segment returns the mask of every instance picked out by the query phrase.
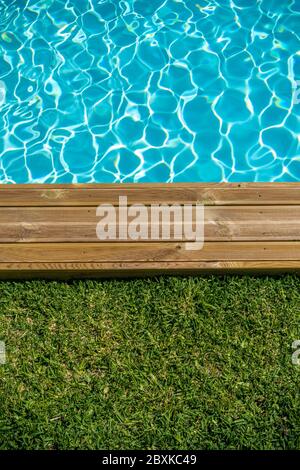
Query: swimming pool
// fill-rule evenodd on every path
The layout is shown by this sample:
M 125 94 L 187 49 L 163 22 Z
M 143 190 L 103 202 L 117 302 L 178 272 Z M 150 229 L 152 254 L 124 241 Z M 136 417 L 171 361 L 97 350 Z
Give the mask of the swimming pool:
M 297 88 L 300 78 L 300 0 L 225 0 L 221 1 L 193 0 L 0 0 L 0 183 L 7 183 L 214 182 L 239 182 L 300 181 L 299 123 L 300 97 Z

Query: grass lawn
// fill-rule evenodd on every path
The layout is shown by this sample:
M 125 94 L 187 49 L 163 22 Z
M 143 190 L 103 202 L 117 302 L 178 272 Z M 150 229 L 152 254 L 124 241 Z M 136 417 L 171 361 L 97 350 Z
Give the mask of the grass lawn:
M 292 342 L 300 338 L 300 277 L 286 276 L 277 278 L 263 277 L 211 277 L 202 278 L 166 278 L 126 281 L 82 281 L 67 283 L 37 281 L 20 283 L 0 282 L 0 340 L 5 341 L 7 357 L 6 364 L 0 366 L 0 449 L 292 449 L 300 449 L 300 366 L 291 364 Z

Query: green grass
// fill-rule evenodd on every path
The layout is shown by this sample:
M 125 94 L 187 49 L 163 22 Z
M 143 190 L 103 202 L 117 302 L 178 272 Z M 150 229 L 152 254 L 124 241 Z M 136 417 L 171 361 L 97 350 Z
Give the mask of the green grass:
M 0 366 L 0 449 L 292 449 L 300 449 L 300 366 L 291 364 L 292 342 L 300 337 L 300 279 L 291 275 L 278 278 L 254 277 L 161 278 L 150 280 L 118 281 L 81 281 L 69 283 L 49 282 L 0 283 L 0 339 L 6 342 L 7 363 Z

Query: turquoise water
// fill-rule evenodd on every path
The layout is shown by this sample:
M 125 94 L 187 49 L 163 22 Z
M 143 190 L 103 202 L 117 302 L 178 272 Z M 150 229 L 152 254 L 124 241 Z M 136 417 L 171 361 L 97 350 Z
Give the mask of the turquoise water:
M 300 181 L 299 123 L 300 95 L 296 89 L 300 79 L 300 0 L 194 0 L 0 0 L 0 183 L 105 182 Z

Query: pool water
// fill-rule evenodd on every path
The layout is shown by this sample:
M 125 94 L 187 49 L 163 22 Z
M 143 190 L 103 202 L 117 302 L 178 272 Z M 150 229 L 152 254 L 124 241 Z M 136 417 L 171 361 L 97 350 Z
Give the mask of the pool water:
M 189 182 L 300 181 L 299 123 L 300 99 L 300 0 L 66 0 L 0 0 L 0 183 Z

